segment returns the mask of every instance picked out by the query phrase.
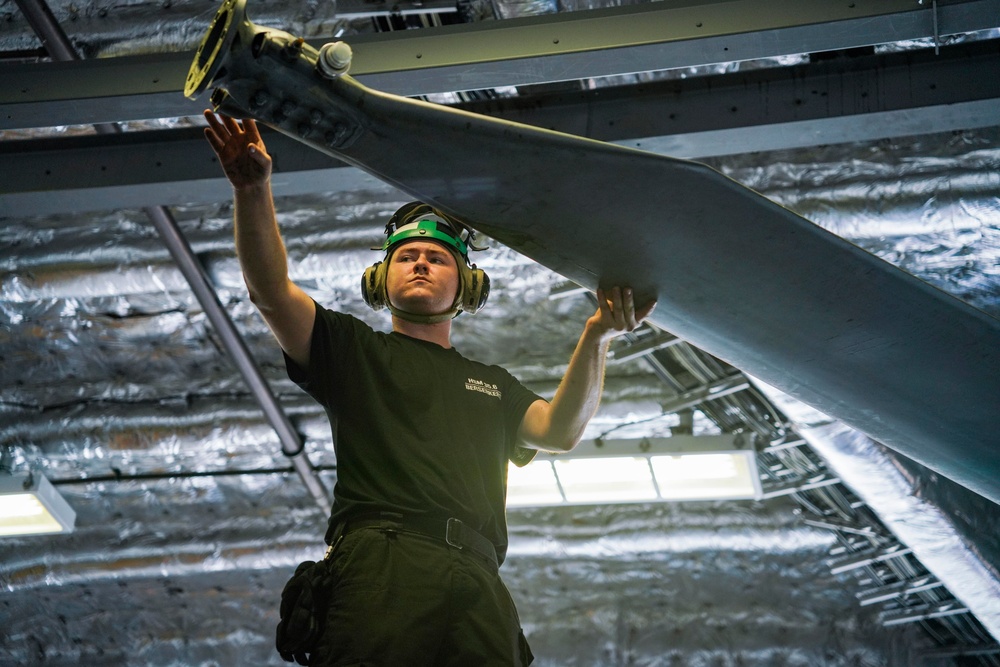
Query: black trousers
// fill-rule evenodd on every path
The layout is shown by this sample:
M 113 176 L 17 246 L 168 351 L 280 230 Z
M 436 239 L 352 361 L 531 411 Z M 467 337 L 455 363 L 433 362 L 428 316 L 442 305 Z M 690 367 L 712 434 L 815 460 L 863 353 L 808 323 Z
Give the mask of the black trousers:
M 367 527 L 344 534 L 331 557 L 335 581 L 323 635 L 310 662 L 315 667 L 527 667 L 532 659 L 513 602 L 495 567 L 476 555 L 448 546 L 444 541 L 410 533 L 394 532 L 388 523 L 383 527 Z

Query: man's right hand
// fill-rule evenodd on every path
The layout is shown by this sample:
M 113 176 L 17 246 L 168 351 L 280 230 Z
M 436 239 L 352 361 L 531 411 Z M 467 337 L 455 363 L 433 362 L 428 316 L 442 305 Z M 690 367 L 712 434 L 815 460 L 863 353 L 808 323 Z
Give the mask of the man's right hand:
M 251 119 L 239 121 L 224 115 L 218 115 L 209 110 L 203 111 L 209 125 L 205 130 L 205 136 L 216 154 L 227 177 L 235 189 L 240 190 L 261 187 L 267 185 L 271 174 L 272 162 L 258 131 L 255 121 Z

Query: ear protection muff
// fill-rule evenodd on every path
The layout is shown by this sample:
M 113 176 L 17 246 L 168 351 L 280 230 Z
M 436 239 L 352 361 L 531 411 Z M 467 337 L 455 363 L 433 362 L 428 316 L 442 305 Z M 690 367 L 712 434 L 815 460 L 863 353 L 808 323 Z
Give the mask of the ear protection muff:
M 469 263 L 467 255 L 468 247 L 479 250 L 471 242 L 475 233 L 423 202 L 412 202 L 398 209 L 386 226 L 387 241 L 382 247 L 387 253 L 385 259 L 367 268 L 362 276 L 361 289 L 364 302 L 375 311 L 387 308 L 404 319 L 421 322 L 440 321 L 454 317 L 460 312 L 476 313 L 485 306 L 490 290 L 490 279 L 484 271 Z M 394 245 L 412 238 L 425 238 L 439 242 L 455 257 L 459 272 L 459 293 L 451 311 L 439 316 L 425 316 L 399 311 L 389 303 L 386 286 L 388 267 Z
M 477 268 L 474 264 L 470 266 L 459 263 L 460 271 L 463 275 L 461 294 L 461 310 L 471 315 L 476 313 L 485 306 L 490 290 L 490 280 L 487 274 L 481 269 Z
M 387 269 L 387 262 L 380 261 L 367 268 L 364 272 L 362 279 L 361 289 L 364 302 L 371 308 L 376 311 L 382 310 L 387 307 L 387 294 L 385 286 Z

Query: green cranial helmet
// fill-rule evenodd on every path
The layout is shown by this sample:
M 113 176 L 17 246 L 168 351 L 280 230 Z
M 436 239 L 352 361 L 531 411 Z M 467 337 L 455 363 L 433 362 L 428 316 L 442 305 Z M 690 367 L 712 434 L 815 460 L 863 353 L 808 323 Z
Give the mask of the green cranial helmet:
M 401 242 L 411 240 L 432 240 L 443 244 L 458 254 L 465 263 L 469 264 L 468 253 L 469 247 L 478 250 L 474 245 L 475 232 L 445 214 L 422 202 L 412 202 L 400 208 L 387 223 L 385 231 L 386 239 L 381 249 L 388 252 Z

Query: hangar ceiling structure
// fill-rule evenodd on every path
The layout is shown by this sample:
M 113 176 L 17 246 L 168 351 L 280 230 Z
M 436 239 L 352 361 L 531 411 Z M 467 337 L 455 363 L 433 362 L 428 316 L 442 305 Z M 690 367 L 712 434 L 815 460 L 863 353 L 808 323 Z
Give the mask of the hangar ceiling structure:
M 180 95 L 193 52 L 216 7 L 210 2 L 51 4 L 52 15 L 83 59 L 55 63 L 15 2 L 5 1 L 0 36 L 0 216 L 2 222 L 3 392 L 0 407 L 4 467 L 49 476 L 79 513 L 75 534 L 0 540 L 0 656 L 17 664 L 280 664 L 270 645 L 279 589 L 297 561 L 314 557 L 325 520 L 317 489 L 332 488 L 337 472 L 329 432 L 320 411 L 284 378 L 276 349 L 246 298 L 231 247 L 229 190 L 201 136 L 198 103 Z M 354 75 L 368 86 L 576 134 L 702 161 L 996 317 L 1000 312 L 1000 77 L 1000 1 L 666 2 L 619 6 L 496 1 L 450 4 L 251 2 L 253 21 L 303 34 L 318 44 L 341 37 L 355 48 Z M 997 506 L 770 389 L 682 341 L 648 327 L 618 347 L 618 358 L 645 351 L 609 368 L 606 400 L 588 435 L 609 449 L 629 438 L 737 433 L 753 436 L 764 492 L 758 501 L 539 507 L 511 510 L 512 556 L 504 569 L 542 665 L 823 665 L 1000 664 L 1000 551 Z M 355 287 L 386 215 L 405 200 L 393 189 L 281 136 L 269 134 L 279 213 L 297 279 L 318 298 L 367 319 Z M 456 346 L 469 356 L 503 364 L 538 391 L 551 393 L 592 302 L 561 278 L 500 246 L 481 261 L 499 287 L 488 312 L 456 322 Z M 264 418 L 260 392 L 244 379 L 256 374 L 275 396 L 281 415 Z M 143 210 L 167 207 L 175 225 L 151 224 Z M 304 455 L 289 462 L 282 453 L 296 437 L 305 443 Z M 308 490 L 293 474 L 314 469 L 317 485 Z M 96 134 L 90 125 L 118 122 L 126 131 Z

